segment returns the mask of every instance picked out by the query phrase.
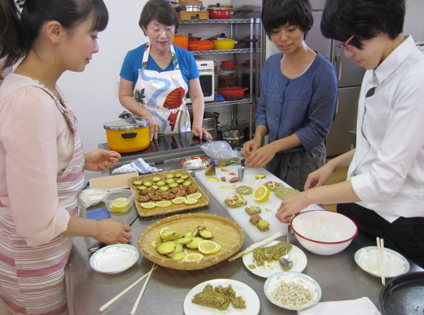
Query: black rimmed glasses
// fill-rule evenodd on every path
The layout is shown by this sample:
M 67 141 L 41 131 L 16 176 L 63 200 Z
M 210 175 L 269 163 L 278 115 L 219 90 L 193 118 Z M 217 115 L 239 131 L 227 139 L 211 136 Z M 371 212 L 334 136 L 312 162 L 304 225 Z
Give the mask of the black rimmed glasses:
M 353 35 L 344 43 L 340 43 L 336 46 L 340 49 L 344 51 L 349 51 L 349 47 L 348 49 L 347 44 L 349 44 L 351 40 L 356 36 L 354 35 Z

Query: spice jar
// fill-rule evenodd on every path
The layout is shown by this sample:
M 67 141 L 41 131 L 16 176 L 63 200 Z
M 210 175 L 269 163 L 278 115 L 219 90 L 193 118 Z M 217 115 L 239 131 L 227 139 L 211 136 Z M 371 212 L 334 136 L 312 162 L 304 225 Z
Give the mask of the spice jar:
M 255 60 L 249 61 L 251 60 L 246 60 L 242 65 L 242 87 L 250 87 L 254 94 L 256 91 L 256 64 Z M 250 86 L 250 76 L 252 73 L 252 86 Z M 250 64 L 252 61 L 252 72 L 251 74 Z M 250 93 L 248 89 L 247 91 L 245 91 L 246 94 Z
M 238 72 L 235 63 L 232 61 L 221 61 L 221 66 L 218 72 L 218 88 L 227 87 L 237 87 L 238 85 Z

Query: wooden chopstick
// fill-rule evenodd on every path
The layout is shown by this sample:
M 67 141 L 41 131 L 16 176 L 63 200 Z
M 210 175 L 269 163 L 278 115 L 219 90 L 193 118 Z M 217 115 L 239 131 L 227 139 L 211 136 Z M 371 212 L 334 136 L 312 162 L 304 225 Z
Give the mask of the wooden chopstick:
M 379 239 L 381 238 L 377 237 L 377 251 L 379 266 L 380 267 L 381 279 L 382 284 L 385 285 L 385 280 L 384 261 L 384 255 L 385 257 L 384 250 L 384 239 Z
M 155 268 L 156 264 L 153 264 L 151 271 L 150 271 L 146 280 L 143 286 L 131 311 L 130 315 L 135 315 L 136 310 L 140 302 L 146 288 L 149 281 L 151 275 Z
M 154 269 L 153 267 L 149 272 L 144 275 L 139 279 L 113 298 L 109 301 L 99 308 L 99 312 L 102 312 L 112 305 L 114 303 L 129 291 L 138 284 L 145 278 L 151 274 L 153 270 L 154 270 L 159 266 L 155 265 L 157 266 L 154 265 Z
M 238 258 L 243 256 L 249 253 L 255 249 L 267 244 L 268 243 L 278 238 L 283 236 L 281 232 L 276 232 L 276 233 L 269 237 L 259 242 L 253 244 L 248 247 L 243 251 L 229 258 L 229 261 L 233 261 Z

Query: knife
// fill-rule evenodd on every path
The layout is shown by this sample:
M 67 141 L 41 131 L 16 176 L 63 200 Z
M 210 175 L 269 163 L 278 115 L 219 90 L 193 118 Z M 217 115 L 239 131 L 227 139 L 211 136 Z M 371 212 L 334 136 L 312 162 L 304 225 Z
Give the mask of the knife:
M 241 165 L 239 169 L 238 170 L 238 177 L 239 181 L 242 181 L 244 177 L 245 164 L 245 160 L 243 159 L 239 162 L 241 162 Z

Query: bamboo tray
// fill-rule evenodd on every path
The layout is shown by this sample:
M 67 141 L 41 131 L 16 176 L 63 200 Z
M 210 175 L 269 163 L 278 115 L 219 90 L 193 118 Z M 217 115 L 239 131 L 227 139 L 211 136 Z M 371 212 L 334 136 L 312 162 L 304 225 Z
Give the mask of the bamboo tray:
M 186 214 L 178 214 L 159 221 L 149 226 L 139 237 L 137 243 L 141 253 L 145 258 L 161 266 L 173 269 L 186 270 L 194 270 L 203 269 L 216 264 L 230 257 L 240 249 L 244 242 L 244 232 L 238 224 L 224 217 L 212 214 L 200 213 L 190 213 Z M 160 231 L 166 227 L 172 230 L 177 230 L 182 232 L 195 228 L 201 224 L 214 233 L 213 241 L 218 243 L 221 247 L 220 251 L 215 254 L 209 255 L 204 255 L 203 260 L 192 262 L 187 262 L 182 260 L 176 261 L 159 254 L 150 244 L 154 241 L 160 242 Z M 187 250 L 188 253 L 199 252 L 196 250 Z
M 208 205 L 210 201 L 202 189 L 197 184 L 186 170 L 182 169 L 177 169 L 179 170 L 175 170 L 144 175 L 133 177 L 128 179 L 128 183 L 131 189 L 135 190 L 136 194 L 134 198 L 134 201 L 138 214 L 143 217 L 147 217 L 151 216 L 162 215 L 187 210 L 194 209 Z M 161 208 L 157 207 L 152 209 L 146 209 L 141 206 L 138 198 L 140 195 L 138 189 L 132 183 L 137 180 L 146 181 L 152 181 L 153 177 L 162 177 L 164 180 L 166 175 L 171 173 L 175 174 L 179 173 L 184 175 L 188 175 L 190 180 L 197 186 L 197 191 L 203 195 L 199 198 L 197 203 L 192 205 L 182 204 L 173 204 L 170 206 L 165 208 Z

